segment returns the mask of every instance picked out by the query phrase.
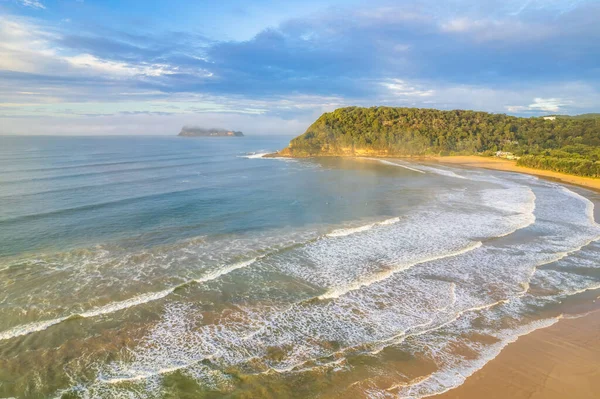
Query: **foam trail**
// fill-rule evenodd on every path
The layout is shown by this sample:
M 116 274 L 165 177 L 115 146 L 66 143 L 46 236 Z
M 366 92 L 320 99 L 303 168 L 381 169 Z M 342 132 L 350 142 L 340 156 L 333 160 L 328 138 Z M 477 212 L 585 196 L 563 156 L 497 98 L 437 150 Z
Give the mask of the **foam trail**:
M 397 272 L 408 269 L 417 265 L 450 257 L 458 256 L 476 249 L 482 246 L 482 242 L 477 242 L 458 251 L 446 254 L 425 259 L 414 263 L 402 264 L 384 271 L 358 280 L 346 285 L 332 288 L 322 295 L 317 298 L 322 299 L 334 299 L 346 294 L 351 291 L 357 290 L 365 286 L 369 286 L 375 283 L 385 280 Z
M 209 281 L 214 280 L 221 276 L 229 273 L 235 270 L 243 268 L 251 265 L 264 256 L 259 256 L 261 257 L 254 258 L 250 260 L 236 263 L 214 271 L 209 273 L 203 277 L 202 277 L 193 281 L 200 283 Z
M 248 154 L 243 156 L 239 156 L 242 158 L 253 159 L 257 159 L 265 157 L 263 156 L 270 154 L 266 152 L 264 153 L 258 153 Z
M 437 174 L 444 176 L 456 178 L 460 179 L 469 180 L 468 178 L 457 174 L 454 172 L 449 170 L 432 167 L 430 166 L 420 165 L 418 166 L 421 170 Z
M 409 166 L 402 164 L 396 163 L 389 161 L 381 159 L 371 158 L 365 158 L 371 160 L 376 160 L 383 164 L 395 166 L 400 167 L 416 172 L 420 173 L 425 174 L 425 172 L 421 170 L 413 168 Z
M 510 344 L 515 342 L 521 337 L 529 334 L 537 330 L 546 328 L 552 326 L 562 319 L 562 315 L 554 318 L 540 320 L 520 327 L 511 331 L 506 331 L 499 334 L 500 341 L 484 351 L 481 357 L 471 361 L 467 364 L 461 367 L 456 367 L 444 368 L 412 384 L 397 384 L 387 389 L 387 391 L 394 391 L 399 390 L 398 397 L 405 399 L 417 399 L 439 395 L 459 386 L 463 384 L 467 378 L 471 376 L 500 354 L 503 349 Z
M 81 313 L 78 315 L 85 318 L 89 318 L 111 313 L 160 299 L 165 297 L 174 291 L 174 288 L 169 288 L 161 291 L 149 293 L 134 297 L 123 301 L 111 303 L 101 307 L 96 308 L 86 312 Z
M 63 317 L 55 319 L 36 322 L 23 325 L 20 325 L 0 333 L 0 340 L 6 340 L 36 332 L 44 330 L 69 318 L 70 317 Z
M 162 291 L 149 293 L 138 296 L 122 301 L 110 303 L 106 305 L 92 309 L 88 311 L 54 319 L 31 323 L 18 326 L 0 333 L 0 340 L 5 340 L 45 330 L 50 327 L 72 318 L 78 317 L 89 318 L 116 312 L 128 308 L 153 301 L 163 298 L 173 292 L 175 288 L 171 288 Z
M 16 326 L 6 331 L 0 332 L 0 341 L 14 338 L 36 332 L 42 331 L 52 326 L 72 318 L 80 317 L 85 318 L 91 318 L 112 313 L 129 308 L 154 301 L 165 297 L 170 294 L 176 289 L 187 284 L 183 283 L 175 287 L 169 288 L 161 291 L 144 294 L 121 301 L 111 303 L 80 313 L 72 314 L 68 316 Z M 250 260 L 233 264 L 209 273 L 202 277 L 193 281 L 199 283 L 210 281 L 218 278 L 233 271 L 250 265 L 257 261 L 261 256 Z
M 389 219 L 380 222 L 373 223 L 353 228 L 339 229 L 335 230 L 330 233 L 326 234 L 327 237 L 342 237 L 361 232 L 367 231 L 378 225 L 391 225 L 397 223 L 400 219 L 397 217 Z
M 594 213 L 594 204 L 592 201 L 585 197 L 569 189 L 564 186 L 560 186 L 563 192 L 567 193 L 570 196 L 576 198 L 580 200 L 586 204 L 586 214 L 593 224 L 597 224 L 595 220 Z

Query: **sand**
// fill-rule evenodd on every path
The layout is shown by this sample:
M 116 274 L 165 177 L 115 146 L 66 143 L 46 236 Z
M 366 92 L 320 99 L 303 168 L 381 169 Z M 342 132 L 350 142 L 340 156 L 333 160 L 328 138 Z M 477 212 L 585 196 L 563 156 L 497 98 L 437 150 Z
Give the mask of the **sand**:
M 490 157 L 472 156 L 450 156 L 446 157 L 434 157 L 430 159 L 442 163 L 458 165 L 469 167 L 483 168 L 513 172 L 523 173 L 561 181 L 566 183 L 584 187 L 600 191 L 600 179 L 595 178 L 583 177 L 556 172 L 519 166 L 516 165 L 516 161 Z
M 600 399 L 600 310 L 575 319 L 563 319 L 549 328 L 539 330 L 520 338 L 514 343 L 507 346 L 498 356 L 469 378 L 459 387 L 443 394 L 435 396 L 436 399 L 561 399 Z M 471 156 L 434 157 L 437 162 L 477 168 L 482 168 L 529 174 L 591 189 L 600 192 L 600 179 L 582 177 L 549 171 L 517 166 L 515 161 L 495 158 Z M 595 301 L 600 302 L 600 298 Z
M 498 356 L 469 378 L 459 387 L 443 394 L 434 396 L 435 399 L 564 399 L 600 399 L 600 311 L 591 314 L 575 319 L 563 319 L 550 327 L 536 331 L 519 339 L 505 348 Z

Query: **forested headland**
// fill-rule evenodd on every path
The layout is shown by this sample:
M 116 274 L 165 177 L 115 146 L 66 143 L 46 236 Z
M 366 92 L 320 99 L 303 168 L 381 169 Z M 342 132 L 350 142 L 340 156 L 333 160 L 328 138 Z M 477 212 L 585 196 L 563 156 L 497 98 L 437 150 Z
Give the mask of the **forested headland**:
M 358 107 L 347 107 L 323 114 L 301 135 L 293 139 L 288 147 L 278 153 L 284 156 L 300 157 L 321 156 L 374 156 L 389 157 L 463 155 L 494 155 L 497 151 L 510 152 L 516 156 L 520 165 L 552 170 L 585 176 L 600 177 L 600 118 L 597 113 L 572 117 L 559 115 L 553 120 L 538 117 L 524 118 L 501 114 L 462 110 L 444 111 L 431 109 L 381 107 L 364 108 Z

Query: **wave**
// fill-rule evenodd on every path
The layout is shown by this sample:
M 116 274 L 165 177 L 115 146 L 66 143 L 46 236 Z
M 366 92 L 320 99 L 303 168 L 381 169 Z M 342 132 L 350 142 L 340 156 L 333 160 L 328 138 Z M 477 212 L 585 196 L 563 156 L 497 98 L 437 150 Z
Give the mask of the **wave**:
M 545 319 L 533 322 L 510 331 L 504 331 L 497 335 L 500 341 L 492 345 L 484 351 L 479 358 L 465 362 L 468 364 L 457 367 L 449 367 L 443 368 L 431 374 L 425 378 L 420 378 L 415 383 L 401 384 L 397 384 L 385 390 L 389 392 L 398 392 L 399 397 L 405 399 L 419 399 L 439 395 L 457 387 L 463 384 L 468 378 L 481 369 L 488 363 L 499 355 L 505 347 L 512 343 L 516 342 L 520 337 L 527 335 L 537 330 L 549 327 L 555 324 L 562 319 L 562 314 L 554 318 Z
M 445 169 L 436 168 L 431 166 L 419 165 L 418 166 L 421 170 L 440 175 L 448 177 L 451 177 L 466 180 L 470 180 L 470 179 L 464 176 L 458 174 L 452 171 Z
M 571 190 L 564 186 L 560 186 L 562 191 L 568 195 L 574 198 L 578 199 L 585 204 L 586 210 L 586 214 L 589 219 L 593 224 L 597 224 L 594 214 L 594 207 L 595 207 L 593 202 L 587 198 Z
M 205 165 L 207 162 L 190 162 L 179 164 L 174 165 L 152 166 L 137 168 L 123 169 L 108 171 L 103 171 L 63 175 L 32 178 L 28 178 L 12 180 L 3 181 L 2 184 L 16 184 L 34 182 L 38 181 L 59 180 L 81 177 L 87 177 L 103 175 L 125 174 L 131 172 L 147 171 L 160 169 L 160 170 L 199 165 Z
M 113 200 L 70 207 L 71 208 L 64 208 L 43 212 L 22 215 L 0 219 L 0 224 L 7 223 L 11 223 L 43 217 L 56 216 L 73 212 L 99 209 L 116 205 L 122 205 L 134 203 L 140 200 L 157 199 L 177 194 L 188 193 L 199 191 L 206 190 L 206 186 L 202 187 L 197 187 L 149 194 L 131 197 L 121 198 Z
M 417 262 L 398 265 L 382 272 L 360 279 L 344 286 L 335 287 L 329 290 L 324 294 L 318 297 L 320 299 L 334 299 L 346 294 L 351 291 L 357 290 L 363 287 L 369 286 L 373 284 L 384 280 L 388 278 L 399 271 L 406 270 L 410 268 L 421 264 L 456 256 L 472 251 L 482 246 L 482 242 L 476 242 L 458 251 L 449 253 L 442 255 L 428 258 Z
M 245 155 L 241 156 L 238 157 L 242 158 L 253 159 L 258 159 L 262 158 L 266 155 L 271 154 L 268 152 L 258 152 L 254 153 L 249 153 Z
M 173 292 L 174 288 L 161 291 L 141 295 L 122 301 L 110 303 L 84 312 L 72 314 L 68 316 L 21 325 L 10 329 L 0 333 L 0 340 L 5 340 L 14 338 L 36 332 L 42 331 L 52 326 L 68 320 L 79 318 L 91 318 L 115 312 L 135 306 L 157 300 L 163 298 Z
M 91 318 L 112 313 L 129 308 L 161 299 L 169 295 L 179 288 L 189 285 L 191 283 L 201 283 L 214 280 L 235 270 L 250 266 L 265 255 L 248 260 L 232 264 L 208 273 L 204 276 L 161 291 L 148 293 L 133 297 L 122 301 L 114 302 L 82 312 L 73 314 L 66 316 L 53 319 L 35 322 L 17 326 L 5 331 L 0 332 L 0 341 L 14 338 L 36 332 L 42 331 L 52 326 L 68 320 L 79 318 Z
M 331 233 L 326 234 L 326 237 L 342 237 L 362 232 L 367 231 L 377 226 L 390 225 L 394 224 L 400 221 L 400 218 L 396 217 L 394 218 L 388 219 L 381 222 L 377 222 L 357 227 L 333 230 Z
M 400 167 L 416 172 L 420 173 L 425 174 L 425 172 L 421 170 L 408 166 L 404 164 L 397 163 L 386 160 L 380 159 L 370 158 L 366 158 L 369 159 L 374 160 L 378 160 L 380 163 L 388 165 Z
M 209 281 L 214 280 L 218 278 L 223 275 L 227 274 L 235 270 L 239 269 L 244 268 L 253 264 L 258 260 L 266 256 L 267 255 L 263 255 L 246 261 L 236 263 L 209 273 L 203 277 L 193 281 L 200 283 Z
M 452 171 L 419 164 L 410 164 L 410 165 L 406 162 L 400 161 L 392 162 L 387 160 L 375 158 L 364 158 L 366 159 L 379 161 L 379 162 L 384 164 L 389 165 L 400 167 L 416 172 L 424 174 L 428 173 L 432 173 L 444 176 L 467 180 L 469 180 L 469 178 L 458 174 Z
M 141 163 L 154 163 L 181 160 L 187 160 L 203 158 L 207 158 L 209 156 L 203 156 L 193 155 L 195 156 L 181 157 L 153 158 L 142 158 L 134 160 L 111 162 L 89 163 L 73 165 L 68 165 L 45 168 L 16 169 L 14 170 L 2 170 L 0 173 L 12 174 L 16 173 L 37 172 L 45 172 L 57 170 L 61 170 L 76 169 L 98 167 L 116 166 Z

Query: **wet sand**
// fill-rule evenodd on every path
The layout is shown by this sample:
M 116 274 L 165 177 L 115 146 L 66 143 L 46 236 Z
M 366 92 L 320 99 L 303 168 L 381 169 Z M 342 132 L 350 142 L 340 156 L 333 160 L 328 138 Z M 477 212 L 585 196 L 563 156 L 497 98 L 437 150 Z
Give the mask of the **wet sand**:
M 563 319 L 551 327 L 539 330 L 520 338 L 514 343 L 507 346 L 497 357 L 468 379 L 460 387 L 434 397 L 441 399 L 560 399 L 564 398 L 583 399 L 600 398 L 600 309 L 588 315 L 574 319 Z M 516 161 L 494 158 L 474 156 L 435 157 L 434 159 L 441 163 L 529 174 L 600 191 L 600 179 L 581 177 L 556 172 L 517 166 Z M 600 308 L 600 297 L 595 302 L 596 308 Z
M 449 156 L 445 157 L 436 157 L 430 158 L 441 163 L 458 165 L 470 167 L 481 168 L 529 174 L 559 181 L 600 191 L 600 179 L 571 175 L 562 173 L 539 169 L 517 166 L 515 161 L 490 157 L 472 156 Z
M 536 331 L 520 338 L 514 343 L 507 346 L 498 356 L 469 378 L 459 387 L 443 394 L 434 396 L 437 399 L 561 399 L 565 398 L 580 399 L 600 398 L 600 310 L 576 319 L 563 319 L 550 327 Z

